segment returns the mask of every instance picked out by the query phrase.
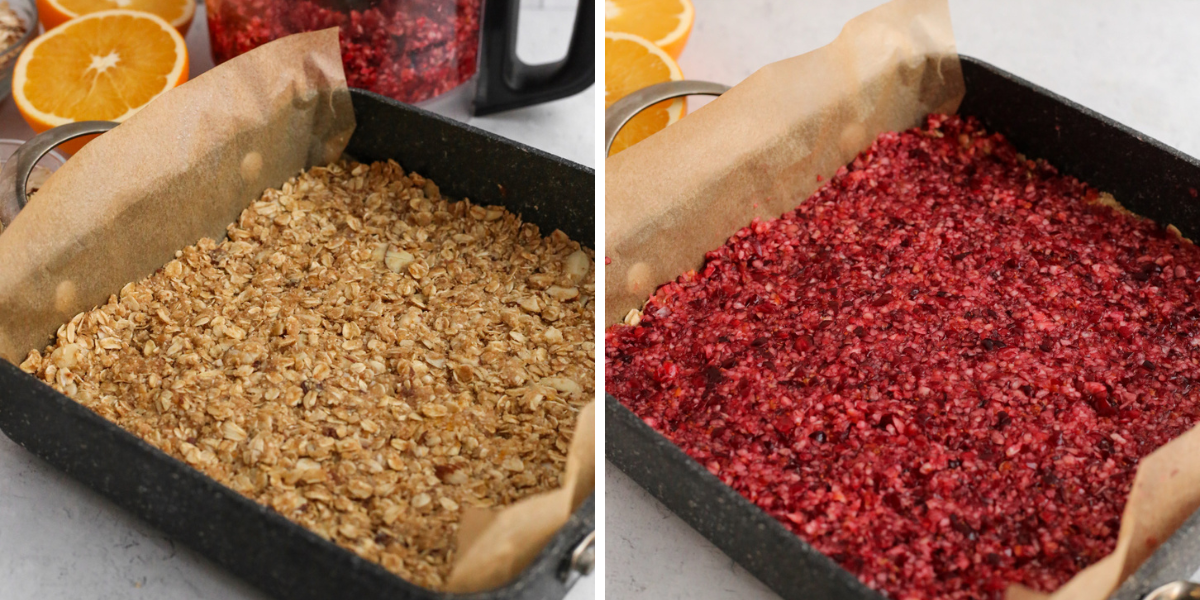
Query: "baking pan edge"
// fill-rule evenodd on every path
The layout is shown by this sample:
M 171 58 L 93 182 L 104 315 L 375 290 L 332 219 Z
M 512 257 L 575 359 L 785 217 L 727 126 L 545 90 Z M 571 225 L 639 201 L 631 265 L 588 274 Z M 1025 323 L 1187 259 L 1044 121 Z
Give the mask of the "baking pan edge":
M 334 598 L 427 600 L 508 600 L 563 597 L 567 590 L 562 570 L 572 551 L 595 526 L 594 495 L 581 506 L 526 570 L 502 588 L 474 594 L 449 594 L 421 588 L 287 520 L 273 510 L 244 497 L 80 405 L 6 361 L 0 360 L 0 431 L 32 453 L 272 596 L 313 600 Z M 366 161 L 393 158 L 424 167 L 423 176 L 455 183 L 441 189 L 450 197 L 471 196 L 476 202 L 507 205 L 544 229 L 560 228 L 582 243 L 594 242 L 594 170 L 426 111 L 360 90 L 351 90 L 359 126 L 347 152 Z M 398 126 L 423 135 L 419 144 L 395 133 Z M 557 202 L 542 202 L 540 194 L 552 195 Z M 511 186 L 488 189 L 492 181 Z
M 1061 171 L 1114 195 L 1124 206 L 1161 224 L 1173 224 L 1192 239 L 1200 232 L 1200 203 L 1195 196 L 1200 184 L 1200 161 L 1063 97 L 975 58 L 961 56 L 967 92 L 958 112 L 978 118 L 989 130 L 1001 132 L 1030 157 L 1044 158 Z M 612 397 L 605 393 L 605 457 L 668 508 L 778 594 L 787 599 L 882 598 L 848 572 L 790 532 L 782 524 L 728 486 Z M 1197 510 L 1111 597 L 1115 600 L 1135 600 L 1164 582 L 1190 577 L 1200 566 L 1200 514 Z

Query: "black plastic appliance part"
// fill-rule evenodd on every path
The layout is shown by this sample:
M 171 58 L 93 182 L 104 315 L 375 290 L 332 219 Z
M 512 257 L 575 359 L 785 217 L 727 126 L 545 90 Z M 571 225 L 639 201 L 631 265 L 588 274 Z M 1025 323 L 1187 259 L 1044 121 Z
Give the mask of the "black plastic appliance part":
M 595 83 L 595 0 L 579 0 L 571 38 L 565 58 L 551 63 L 532 65 L 523 62 L 517 55 L 517 28 L 520 0 L 487 0 L 484 4 L 478 77 L 474 111 L 478 115 L 485 115 L 571 96 L 588 88 Z
M 567 592 L 564 567 L 576 546 L 595 528 L 594 497 L 586 501 L 525 571 L 504 587 L 489 592 L 461 595 L 441 593 L 418 587 L 291 522 L 270 509 L 244 497 L 145 442 L 61 394 L 6 361 L 0 359 L 0 429 L 15 442 L 112 501 L 273 596 L 289 600 L 519 600 L 561 599 Z M 372 93 L 351 90 L 358 126 L 346 153 L 362 161 L 393 159 L 406 169 L 438 181 L 445 196 L 470 198 L 478 204 L 501 204 L 548 232 L 558 227 L 585 246 L 594 246 L 595 187 L 593 170 L 494 135 Z
M 1196 239 L 1200 231 L 1200 162 L 1135 131 L 1038 86 L 976 59 L 961 57 L 967 92 L 958 113 L 977 117 L 989 130 L 1004 133 L 1025 156 L 1045 159 L 1060 170 L 1113 194 L 1124 206 L 1159 223 L 1176 225 L 1186 237 Z M 753 575 L 783 597 L 796 600 L 881 599 L 879 595 L 721 481 L 608 394 L 605 398 L 605 457 Z M 1191 577 L 1200 565 L 1200 512 L 1192 516 L 1111 598 L 1115 600 L 1137 600 L 1161 584 Z

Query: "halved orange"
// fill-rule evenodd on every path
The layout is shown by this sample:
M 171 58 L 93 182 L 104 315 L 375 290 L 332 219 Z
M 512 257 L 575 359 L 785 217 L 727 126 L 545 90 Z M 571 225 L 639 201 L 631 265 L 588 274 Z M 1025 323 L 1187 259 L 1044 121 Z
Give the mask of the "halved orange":
M 605 109 L 627 95 L 650 85 L 667 81 L 678 81 L 684 79 L 679 66 L 666 52 L 649 41 L 636 35 L 608 31 L 605 35 Z M 682 118 L 686 112 L 686 99 L 680 98 L 658 103 L 634 117 L 619 133 L 612 144 L 611 156 L 657 132 Z
M 152 13 L 166 20 L 185 37 L 195 15 L 195 0 L 37 0 L 40 21 L 47 30 L 54 28 L 69 20 L 83 15 L 106 10 L 121 9 L 135 10 Z
M 693 26 L 694 18 L 694 9 L 691 0 L 605 0 L 605 30 L 609 31 L 633 34 L 649 40 L 664 50 L 673 58 L 678 59 L 687 41 Z
M 71 20 L 33 40 L 21 53 L 15 66 L 12 85 L 14 102 L 22 116 L 37 133 L 56 126 L 78 121 L 99 120 L 122 122 L 158 96 L 186 81 L 188 76 L 188 55 L 183 36 L 164 19 L 148 13 L 129 10 L 113 10 L 93 13 Z M 80 138 L 59 148 L 72 153 L 82 146 L 88 138 Z

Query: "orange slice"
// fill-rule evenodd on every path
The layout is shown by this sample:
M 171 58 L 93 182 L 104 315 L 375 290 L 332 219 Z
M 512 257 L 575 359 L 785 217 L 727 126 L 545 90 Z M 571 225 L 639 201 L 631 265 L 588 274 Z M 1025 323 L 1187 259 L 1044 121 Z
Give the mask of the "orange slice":
M 188 74 L 188 55 L 183 37 L 166 21 L 152 14 L 129 10 L 112 10 L 93 13 L 74 19 L 34 39 L 21 53 L 15 66 L 12 85 L 14 102 L 22 116 L 36 132 L 76 121 L 101 120 L 122 122 L 158 96 L 186 81 Z M 88 138 L 80 138 L 62 146 L 65 151 L 74 153 Z
M 694 10 L 691 0 L 605 0 L 605 30 L 609 31 L 633 34 L 649 40 L 664 50 L 673 58 L 678 59 L 689 37 L 694 21 Z
M 605 105 L 606 109 L 619 99 L 642 88 L 661 82 L 682 80 L 683 76 L 676 62 L 663 50 L 647 40 L 638 36 L 624 33 L 606 32 L 605 37 Z M 631 119 L 615 138 L 609 155 L 614 155 L 679 120 L 686 112 L 686 99 L 681 98 L 658 103 Z
M 83 15 L 106 10 L 121 9 L 135 10 L 152 13 L 166 20 L 182 34 L 186 35 L 195 14 L 195 0 L 37 0 L 39 19 L 47 31 L 69 20 Z

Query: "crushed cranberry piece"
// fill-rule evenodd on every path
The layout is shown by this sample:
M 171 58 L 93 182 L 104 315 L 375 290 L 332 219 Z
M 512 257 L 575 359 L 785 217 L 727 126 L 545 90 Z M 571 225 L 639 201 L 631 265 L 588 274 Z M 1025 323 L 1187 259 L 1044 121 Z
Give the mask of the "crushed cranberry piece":
M 924 128 L 885 134 L 796 209 L 773 221 L 755 221 L 706 256 L 705 266 L 657 289 L 637 326 L 614 325 L 606 334 L 606 390 L 717 476 L 870 586 L 896 598 L 999 598 L 1011 582 L 1050 592 L 1112 550 L 1138 460 L 1200 421 L 1200 397 L 1192 387 L 1200 377 L 1200 250 L 1155 224 L 1100 205 L 1097 191 L 1040 161 L 1025 160 L 1001 135 L 985 133 L 974 119 L 931 115 Z
M 209 1 L 208 23 L 214 61 L 218 64 L 276 39 L 295 33 L 339 27 L 342 56 L 348 84 L 382 94 L 403 102 L 414 103 L 442 94 L 465 82 L 476 73 L 482 0 L 229 0 Z

